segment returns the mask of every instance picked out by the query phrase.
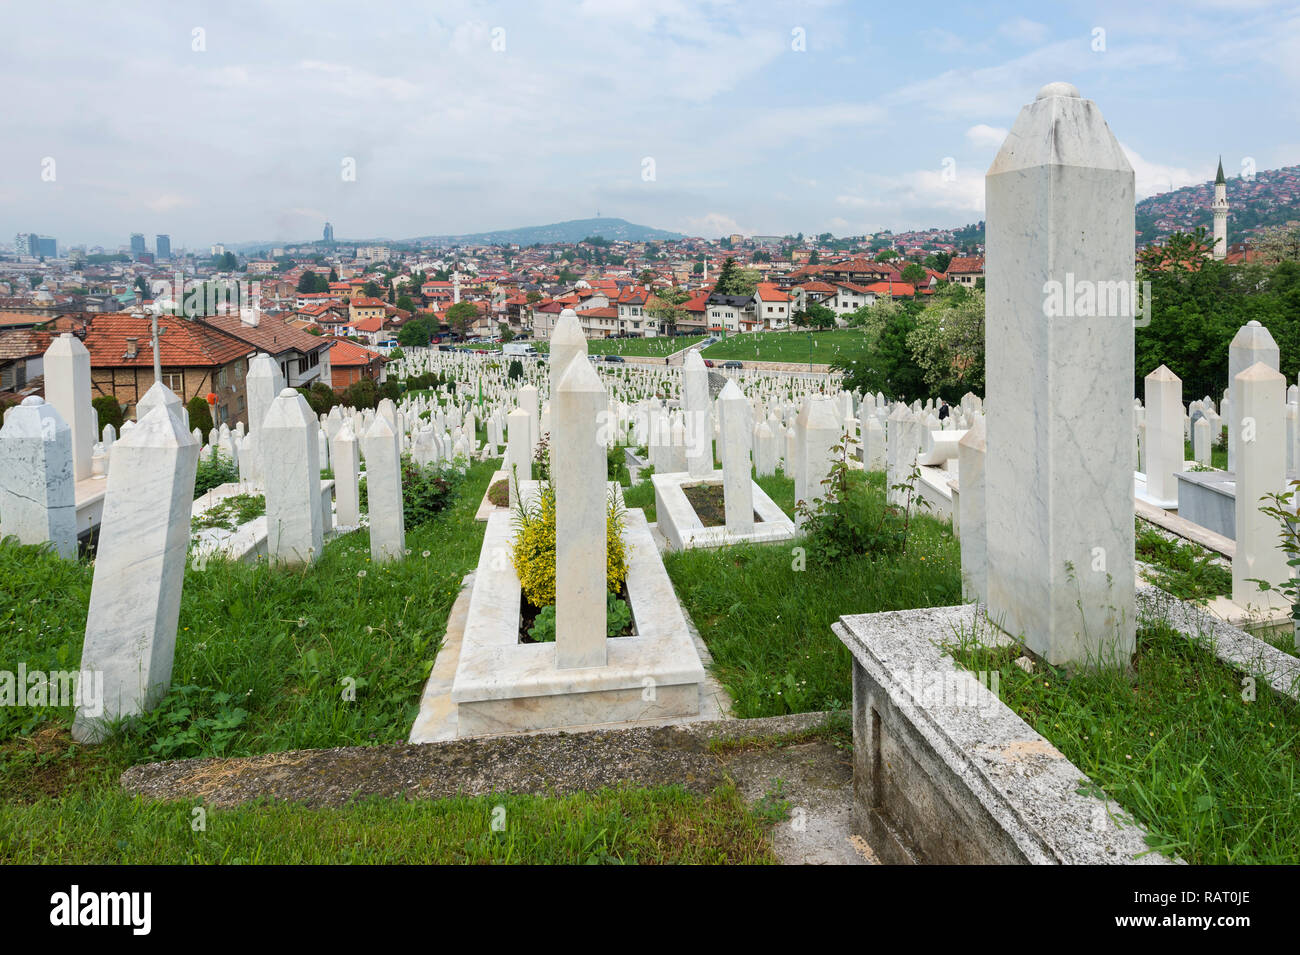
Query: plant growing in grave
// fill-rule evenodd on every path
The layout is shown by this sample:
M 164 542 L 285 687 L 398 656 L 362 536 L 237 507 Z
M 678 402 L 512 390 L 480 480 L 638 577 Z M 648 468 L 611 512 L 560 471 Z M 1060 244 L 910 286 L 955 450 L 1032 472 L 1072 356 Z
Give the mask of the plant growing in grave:
M 1278 591 L 1291 603 L 1293 625 L 1296 645 L 1300 647 L 1300 577 L 1295 576 L 1300 570 L 1300 522 L 1297 518 L 1295 497 L 1300 481 L 1292 481 L 1288 490 L 1265 495 L 1263 499 L 1268 502 L 1260 508 L 1261 512 L 1275 519 L 1280 527 L 1279 536 L 1281 547 L 1288 559 L 1287 563 L 1293 570 L 1293 575 L 1283 582 L 1272 582 L 1254 578 L 1250 578 L 1263 591 Z
M 404 527 L 408 531 L 430 521 L 449 506 L 454 495 L 455 488 L 464 474 L 464 468 L 454 464 L 420 466 L 409 454 L 403 454 L 401 461 L 401 477 Z M 364 512 L 368 512 L 367 480 L 363 476 L 358 483 L 359 508 Z
M 815 502 L 797 501 L 795 511 L 802 519 L 810 545 L 821 559 L 832 562 L 863 554 L 884 555 L 905 555 L 915 486 L 919 478 L 919 467 L 915 467 L 907 480 L 890 488 L 905 495 L 906 506 L 899 509 L 867 487 L 860 472 L 854 472 L 849 465 L 849 447 L 846 440 L 833 447 L 835 458 L 828 475 L 822 482 L 827 492 Z M 929 503 L 916 499 L 917 506 Z
M 554 486 L 543 482 L 536 498 L 529 501 L 521 499 L 514 512 L 515 535 L 511 555 L 524 595 L 534 607 L 541 608 L 554 605 L 556 597 L 556 508 Z M 607 567 L 606 580 L 609 593 L 617 595 L 621 593 L 627 576 L 626 551 L 622 536 L 625 520 L 625 513 L 616 496 L 611 494 L 607 501 L 606 540 Z
M 630 608 L 624 600 L 612 593 L 607 593 L 607 638 L 618 637 L 631 625 L 632 617 Z M 556 638 L 556 608 L 552 605 L 548 605 L 539 612 L 528 632 L 530 638 L 535 642 L 554 642 Z
M 258 494 L 238 494 L 224 499 L 197 517 L 192 518 L 191 524 L 192 532 L 212 528 L 233 531 L 239 526 L 265 514 L 265 496 Z
M 545 432 L 539 439 L 535 450 L 532 470 L 535 480 L 546 482 L 550 480 L 550 461 L 549 432 Z
M 196 498 L 222 484 L 239 481 L 238 467 L 229 457 L 218 451 L 213 457 L 203 455 L 197 464 L 194 492 Z

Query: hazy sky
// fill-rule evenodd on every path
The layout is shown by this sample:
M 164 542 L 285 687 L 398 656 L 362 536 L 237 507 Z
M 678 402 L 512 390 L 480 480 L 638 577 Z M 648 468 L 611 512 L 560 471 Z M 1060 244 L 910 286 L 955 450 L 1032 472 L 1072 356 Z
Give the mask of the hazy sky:
M 1229 176 L 1250 156 L 1260 170 L 1300 161 L 1300 5 L 1259 2 L 926 3 L 918 4 L 711 2 L 620 0 L 492 2 L 76 2 L 0 2 L 0 238 L 31 230 L 72 243 L 123 245 L 132 231 L 171 233 L 173 246 L 318 237 L 327 218 L 340 238 L 403 237 L 515 227 L 602 214 L 692 234 L 818 232 L 847 233 L 972 222 L 983 216 L 983 175 L 1017 112 L 1046 81 L 1068 80 L 1097 103 L 1135 166 L 1139 197 L 1211 177 L 1220 151 Z

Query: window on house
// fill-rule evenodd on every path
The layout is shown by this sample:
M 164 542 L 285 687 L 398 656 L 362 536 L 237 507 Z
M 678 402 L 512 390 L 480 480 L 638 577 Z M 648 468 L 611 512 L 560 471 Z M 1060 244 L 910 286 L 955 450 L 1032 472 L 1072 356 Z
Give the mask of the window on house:
M 161 378 L 166 387 L 177 394 L 183 396 L 183 373 L 175 372 L 163 372 Z

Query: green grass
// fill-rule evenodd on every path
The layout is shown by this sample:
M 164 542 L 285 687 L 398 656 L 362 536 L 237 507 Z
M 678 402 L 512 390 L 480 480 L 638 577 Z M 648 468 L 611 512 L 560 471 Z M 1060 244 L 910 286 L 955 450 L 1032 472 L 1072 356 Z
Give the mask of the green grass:
M 655 523 L 657 519 L 657 514 L 654 489 L 652 484 L 648 477 L 633 486 L 623 489 L 624 500 L 626 508 L 638 508 L 643 509 L 647 523 Z
M 704 357 L 714 360 L 754 360 L 779 362 L 828 364 L 836 358 L 854 359 L 868 357 L 864 333 L 857 329 L 833 329 L 812 332 L 811 350 L 808 331 L 782 332 L 760 332 L 735 334 L 703 349 Z
M 1300 752 L 1300 709 L 1259 683 L 1253 701 L 1243 700 L 1243 677 L 1166 625 L 1154 624 L 1140 631 L 1132 671 L 1109 670 L 1078 674 L 1071 679 L 1040 663 L 1032 676 L 1014 664 L 1018 648 L 957 648 L 953 654 L 970 670 L 998 671 L 1000 698 L 1061 751 L 1148 830 L 1152 847 L 1195 864 L 1263 864 L 1296 862 L 1295 834 L 1300 830 L 1300 780 L 1295 769 Z
M 1211 466 L 1221 470 L 1228 470 L 1228 454 L 1226 445 L 1216 443 L 1211 445 Z M 1185 461 L 1194 461 L 1192 441 L 1185 441 Z
M 733 698 L 735 715 L 744 718 L 847 708 L 851 699 L 850 654 L 829 628 L 841 615 L 957 604 L 961 602 L 959 547 L 948 524 L 923 515 L 914 517 L 907 555 L 900 558 L 862 555 L 831 564 L 820 564 L 809 551 L 804 569 L 800 569 L 801 539 L 778 545 L 740 545 L 713 551 L 700 549 L 665 555 L 665 563 L 679 595 L 715 659 L 714 671 Z M 777 503 L 790 504 L 794 492 L 767 478 L 760 482 Z M 878 473 L 866 476 L 872 488 L 883 496 L 884 476 Z
M 766 838 L 764 820 L 728 786 L 701 797 L 674 786 L 650 789 L 618 788 L 558 797 L 508 795 L 411 801 L 382 799 L 365 800 L 340 808 L 312 808 L 290 804 L 261 804 L 206 811 L 205 829 L 193 831 L 195 802 L 154 803 L 101 787 L 56 799 L 0 808 L 0 864 L 455 864 L 460 863 L 575 864 L 663 863 L 670 864 L 759 864 L 775 862 Z
M 81 747 L 69 737 L 72 708 L 0 708 L 0 863 L 74 864 L 271 863 L 772 863 L 763 808 L 749 808 L 729 786 L 700 797 L 677 788 L 611 789 L 562 797 L 502 796 L 416 801 L 377 798 L 327 810 L 280 803 L 207 810 L 205 831 L 193 830 L 195 800 L 157 804 L 126 795 L 117 783 L 128 765 L 164 758 L 247 755 L 288 750 L 404 741 L 463 575 L 476 564 L 484 528 L 472 518 L 495 465 L 474 464 L 447 511 L 406 535 L 410 556 L 391 565 L 372 564 L 364 531 L 331 540 L 315 566 L 296 570 L 220 561 L 186 572 L 171 691 L 160 706 L 99 747 Z M 93 568 L 9 541 L 0 543 L 0 669 L 75 669 L 79 662 Z M 490 826 L 497 807 L 505 809 L 505 830 Z M 356 680 L 355 702 L 344 699 L 345 678 Z
M 127 763 L 165 756 L 237 755 L 290 749 L 401 741 L 409 727 L 462 578 L 476 563 L 484 527 L 472 519 L 494 465 L 482 462 L 472 467 L 447 511 L 407 534 L 408 559 L 387 564 L 371 564 L 367 533 L 359 531 L 330 540 L 317 564 L 298 569 L 217 560 L 186 569 L 172 679 L 173 690 L 160 708 L 102 751 L 120 749 Z M 17 546 L 11 540 L 0 547 L 0 669 L 76 669 L 79 664 L 92 571 L 86 563 L 68 563 L 35 548 Z M 30 732 L 43 722 L 69 725 L 72 708 L 0 709 L 0 741 Z M 238 725 L 183 739 L 179 727 L 205 720 L 228 723 L 238 712 Z M 356 701 L 344 700 L 345 680 L 355 681 Z
M 1215 554 L 1191 542 L 1170 540 L 1143 520 L 1135 519 L 1136 526 L 1135 545 L 1137 559 L 1152 565 L 1152 572 L 1147 575 L 1153 584 L 1181 599 L 1199 601 L 1222 595 L 1230 595 L 1232 587 L 1231 569 L 1215 562 Z

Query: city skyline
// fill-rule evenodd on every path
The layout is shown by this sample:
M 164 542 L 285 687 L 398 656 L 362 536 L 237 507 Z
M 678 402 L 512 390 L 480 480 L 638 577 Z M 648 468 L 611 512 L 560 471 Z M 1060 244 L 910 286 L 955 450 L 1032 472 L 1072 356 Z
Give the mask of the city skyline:
M 1300 138 L 1292 134 L 1300 84 L 1300 10 L 1283 4 L 1203 2 L 1136 10 L 1117 4 L 1064 5 L 1048 12 L 995 2 L 958 18 L 933 15 L 920 24 L 883 23 L 855 5 L 823 2 L 791 12 L 768 6 L 717 3 L 691 9 L 665 2 L 447 6 L 434 16 L 382 4 L 320 18 L 311 7 L 285 4 L 249 19 L 239 7 L 122 18 L 88 5 L 53 29 L 52 14 L 40 8 L 6 8 L 0 73 L 15 96 L 9 148 L 0 158 L 0 236 L 33 231 L 67 243 L 117 248 L 132 231 L 171 235 L 174 248 L 316 239 L 328 219 L 349 238 L 393 238 L 478 232 L 602 215 L 688 234 L 833 232 L 839 235 L 962 224 L 983 219 L 983 175 L 1019 108 L 1046 81 L 1069 80 L 1088 98 L 1106 102 L 1108 119 L 1135 168 L 1138 198 L 1210 179 L 1221 152 L 1229 176 L 1300 162 Z

